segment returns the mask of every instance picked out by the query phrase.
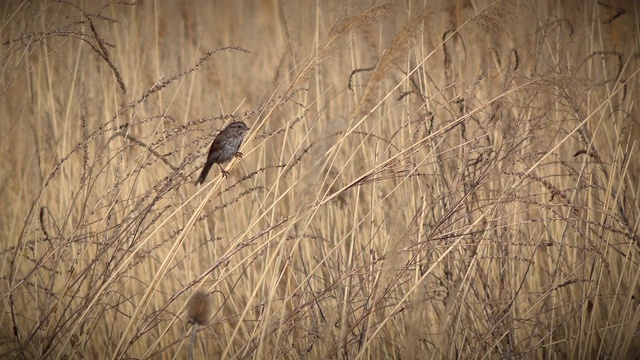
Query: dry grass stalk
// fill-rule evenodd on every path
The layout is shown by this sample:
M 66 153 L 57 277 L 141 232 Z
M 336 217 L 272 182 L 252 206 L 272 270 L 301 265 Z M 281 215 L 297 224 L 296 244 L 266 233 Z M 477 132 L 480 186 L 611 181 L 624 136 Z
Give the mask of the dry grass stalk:
M 340 20 L 334 23 L 317 51 L 310 59 L 291 86 L 293 88 L 299 84 L 305 82 L 323 65 L 335 57 L 338 52 L 344 49 L 348 36 L 351 32 L 360 30 L 378 23 L 388 18 L 393 10 L 394 6 L 393 2 L 387 2 L 370 8 L 355 15 Z
M 640 201 L 636 187 L 640 178 L 638 84 L 636 13 L 630 6 L 549 1 L 522 6 L 496 1 L 479 10 L 473 2 L 446 3 L 418 13 L 423 1 L 357 5 L 367 10 L 347 14 L 332 2 L 282 2 L 277 10 L 300 18 L 275 13 L 272 3 L 194 1 L 190 5 L 144 1 L 131 6 L 25 2 L 1 7 L 3 53 L 0 76 L 0 197 L 4 202 L 0 219 L 1 296 L 4 322 L 0 332 L 0 358 L 168 358 L 189 342 L 192 356 L 199 327 L 201 347 L 213 358 L 540 358 L 556 353 L 568 358 L 637 358 L 640 341 L 631 330 L 639 327 L 638 232 Z M 231 121 L 245 121 L 253 130 L 241 149 L 244 157 L 227 179 L 215 180 L 199 191 L 187 182 L 205 158 L 212 134 Z M 357 72 L 378 64 L 363 92 Z M 297 54 L 308 54 L 304 69 L 289 69 Z M 278 36 L 277 19 L 286 19 L 286 34 Z M 183 327 L 185 315 L 194 325 L 191 335 Z M 243 44 L 209 51 L 217 43 Z M 210 320 L 214 300 L 220 315 Z M 310 50 L 322 33 L 328 33 L 323 42 Z M 195 288 L 217 289 L 210 296 Z M 315 76 L 307 90 L 299 85 Z M 315 71 L 334 60 L 339 65 Z M 298 70 L 298 80 L 286 76 Z

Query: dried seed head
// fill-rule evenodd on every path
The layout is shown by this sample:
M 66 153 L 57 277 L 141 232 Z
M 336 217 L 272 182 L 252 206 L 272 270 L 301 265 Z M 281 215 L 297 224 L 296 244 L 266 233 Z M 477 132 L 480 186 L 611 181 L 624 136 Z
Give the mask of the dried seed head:
M 187 314 L 189 323 L 202 325 L 207 323 L 211 315 L 211 307 L 209 294 L 201 290 L 198 290 L 192 295 L 187 304 Z

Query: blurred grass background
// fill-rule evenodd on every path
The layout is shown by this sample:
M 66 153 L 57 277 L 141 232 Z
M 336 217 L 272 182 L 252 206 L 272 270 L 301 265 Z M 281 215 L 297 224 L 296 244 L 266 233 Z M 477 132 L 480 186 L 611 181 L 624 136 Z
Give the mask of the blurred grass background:
M 639 203 L 638 43 L 640 29 L 637 4 L 623 1 L 399 1 L 388 3 L 369 1 L 202 1 L 170 2 L 9 1 L 1 7 L 0 168 L 1 312 L 0 353 L 3 358 L 185 358 L 192 331 L 186 315 L 187 300 L 198 288 L 210 294 L 212 317 L 197 332 L 195 358 L 421 358 L 477 358 L 618 359 L 639 357 Z M 214 167 L 205 186 L 193 184 L 216 132 L 234 119 L 244 121 L 253 128 L 225 180 Z

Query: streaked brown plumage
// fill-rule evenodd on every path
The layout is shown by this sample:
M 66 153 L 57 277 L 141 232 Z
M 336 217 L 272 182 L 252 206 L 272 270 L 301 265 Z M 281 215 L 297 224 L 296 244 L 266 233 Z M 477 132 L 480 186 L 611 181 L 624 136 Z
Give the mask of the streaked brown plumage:
M 242 153 L 238 152 L 238 150 L 243 141 L 246 134 L 250 129 L 243 121 L 237 121 L 230 124 L 219 133 L 215 138 L 209 150 L 207 160 L 203 169 L 196 183 L 197 184 L 203 184 L 213 164 L 218 164 L 225 178 L 229 173 L 223 169 L 221 165 L 229 161 L 234 156 L 242 157 Z

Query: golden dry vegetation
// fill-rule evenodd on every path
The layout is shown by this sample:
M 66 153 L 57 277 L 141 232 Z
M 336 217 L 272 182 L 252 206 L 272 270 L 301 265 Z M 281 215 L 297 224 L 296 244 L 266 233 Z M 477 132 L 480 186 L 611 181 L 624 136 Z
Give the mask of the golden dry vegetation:
M 640 241 L 639 70 L 640 10 L 635 2 L 617 1 L 292 1 L 32 1 L 16 1 L 1 4 L 0 139 L 0 225 L 1 307 L 0 357 L 34 359 L 185 359 L 195 336 L 194 358 L 401 359 L 619 359 L 640 357 Z M 204 186 L 193 185 L 212 139 L 224 125 L 242 119 L 252 128 L 241 150 L 245 157 L 227 163 L 228 179 L 215 166 Z

